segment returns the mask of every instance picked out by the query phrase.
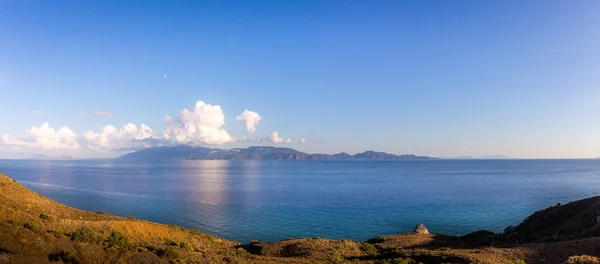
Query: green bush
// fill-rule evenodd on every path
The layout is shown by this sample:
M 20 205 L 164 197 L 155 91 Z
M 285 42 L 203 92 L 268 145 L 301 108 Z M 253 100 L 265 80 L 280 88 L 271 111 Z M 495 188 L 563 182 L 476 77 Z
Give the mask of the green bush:
M 176 242 L 170 239 L 165 239 L 165 245 L 170 246 L 174 246 L 176 247 L 180 245 Z
M 187 251 L 194 251 L 194 249 L 192 245 L 188 242 L 187 241 L 183 241 L 179 243 L 180 248 Z
M 184 231 L 187 229 L 185 228 L 180 226 L 174 225 L 170 225 L 170 227 L 178 230 Z
M 159 256 L 163 258 L 168 258 L 175 259 L 180 258 L 181 255 L 178 249 L 173 246 L 168 245 L 164 250 L 160 250 L 158 253 Z
M 48 215 L 44 214 L 40 214 L 40 216 L 39 217 L 44 220 L 50 220 L 50 217 Z
M 125 235 L 117 231 L 113 231 L 109 237 L 107 241 L 111 246 L 118 246 L 122 248 L 127 247 L 129 244 L 129 238 Z
M 9 222 L 8 223 L 15 226 L 26 228 L 32 230 L 34 228 L 31 224 L 23 222 L 20 220 L 15 219 L 11 219 L 7 221 Z
M 86 227 L 81 227 L 71 234 L 71 237 L 72 241 L 83 242 L 93 243 L 97 243 L 101 241 L 102 239 L 92 230 Z
M 515 260 L 514 264 L 525 264 L 527 263 L 523 260 L 520 259 L 516 260 Z
M 372 244 L 365 242 L 361 243 L 361 245 L 364 252 L 368 255 L 376 255 L 377 253 L 377 248 Z
M 392 260 L 392 263 L 395 264 L 416 264 L 418 263 L 414 260 L 410 258 L 396 258 Z

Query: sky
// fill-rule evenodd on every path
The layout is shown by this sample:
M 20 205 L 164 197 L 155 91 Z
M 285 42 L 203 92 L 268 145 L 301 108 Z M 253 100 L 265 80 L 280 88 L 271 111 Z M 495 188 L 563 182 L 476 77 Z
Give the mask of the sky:
M 289 147 L 311 153 L 355 153 L 367 150 L 445 157 L 501 154 L 524 158 L 594 158 L 600 155 L 600 2 L 592 0 L 572 1 L 426 1 L 27 1 L 0 1 L 0 158 L 26 158 L 33 154 L 68 155 L 79 158 L 117 156 L 143 147 L 183 144 L 228 148 L 262 145 Z

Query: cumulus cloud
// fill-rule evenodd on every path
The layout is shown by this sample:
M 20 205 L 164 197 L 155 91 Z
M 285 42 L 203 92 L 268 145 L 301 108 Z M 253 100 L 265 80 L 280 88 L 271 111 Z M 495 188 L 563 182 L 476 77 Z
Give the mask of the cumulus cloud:
M 0 152 L 8 153 L 19 152 L 23 155 L 44 153 L 60 155 L 73 154 L 77 157 L 113 157 L 124 152 L 148 147 L 178 144 L 186 144 L 195 145 L 199 144 L 216 145 L 233 142 L 249 142 L 279 144 L 289 144 L 293 143 L 292 139 L 281 137 L 277 132 L 273 132 L 266 137 L 240 137 L 234 137 L 224 128 L 225 122 L 225 116 L 220 106 L 197 101 L 191 109 L 182 109 L 177 117 L 165 116 L 165 128 L 161 131 L 154 131 L 144 123 L 139 126 L 129 123 L 119 128 L 112 125 L 106 125 L 97 130 L 90 130 L 78 136 L 68 127 L 53 128 L 47 123 L 26 130 L 24 136 L 0 135 Z M 256 127 L 262 119 L 258 113 L 246 110 L 235 118 L 244 123 L 248 132 L 252 134 L 256 132 Z M 86 111 L 85 114 L 96 116 L 112 116 L 112 112 L 100 111 Z M 305 139 L 300 139 L 299 143 L 305 143 Z
M 201 101 L 197 101 L 192 110 L 184 109 L 181 111 L 178 118 L 173 118 L 169 116 L 165 116 L 166 129 L 163 134 L 163 139 L 167 140 L 171 140 L 181 144 L 203 144 L 218 145 L 234 141 L 234 140 L 226 130 L 221 128 L 225 123 L 225 117 L 220 106 L 216 105 L 207 104 Z
M 279 137 L 279 133 L 274 131 L 266 138 L 267 142 L 270 142 L 274 144 L 279 144 L 283 142 L 283 139 Z
M 57 149 L 74 149 L 79 148 L 79 146 L 76 134 L 69 128 L 65 126 L 57 129 L 52 128 L 47 122 L 38 127 L 33 127 L 27 130 L 24 137 L 17 138 L 6 134 L 0 138 L 0 142 L 2 145 L 6 145 L 23 148 Z
M 305 138 L 301 138 L 298 142 L 300 144 L 306 144 L 306 139 Z
M 287 144 L 292 143 L 292 139 L 290 138 L 285 139 L 280 137 L 278 132 L 273 131 L 265 140 L 267 142 L 274 144 L 279 144 L 283 143 Z
M 251 134 L 252 134 L 256 131 L 256 127 L 261 119 L 261 116 L 256 112 L 251 111 L 247 110 L 244 110 L 244 112 L 236 117 L 236 120 L 244 122 L 246 126 L 247 131 Z
M 85 112 L 84 113 L 84 114 L 96 116 L 113 116 L 113 113 L 106 111 L 87 111 Z
M 120 129 L 118 129 L 111 125 L 102 127 L 99 132 L 88 131 L 83 134 L 83 140 L 86 144 L 86 147 L 95 150 L 100 150 L 104 151 L 128 149 L 144 147 L 149 143 L 143 140 L 151 138 L 155 138 L 155 134 L 149 126 L 142 124 L 139 128 L 135 125 L 131 123 L 128 123 Z M 138 142 L 134 141 L 136 140 L 141 140 Z

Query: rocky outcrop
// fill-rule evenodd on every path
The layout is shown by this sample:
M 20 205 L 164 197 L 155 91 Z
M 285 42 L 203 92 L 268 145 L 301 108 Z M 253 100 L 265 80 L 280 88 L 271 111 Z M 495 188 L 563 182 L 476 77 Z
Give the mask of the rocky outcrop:
M 589 198 L 565 204 L 558 204 L 537 212 L 528 217 L 511 232 L 506 235 L 520 242 L 543 242 L 567 240 L 594 237 L 600 236 L 600 196 Z
M 427 228 L 422 224 L 417 224 L 419 225 L 415 225 L 417 226 L 415 227 L 413 232 L 416 234 L 429 234 L 429 232 Z

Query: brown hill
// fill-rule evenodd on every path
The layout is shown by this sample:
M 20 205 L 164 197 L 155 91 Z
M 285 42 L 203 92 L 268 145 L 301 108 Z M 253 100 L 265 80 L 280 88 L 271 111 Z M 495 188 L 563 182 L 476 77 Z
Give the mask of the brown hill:
M 225 240 L 193 230 L 133 219 L 79 210 L 58 203 L 33 192 L 0 173 L 0 264 L 11 263 L 341 263 L 345 262 L 360 263 L 563 263 L 572 255 L 600 255 L 600 237 L 552 243 L 524 244 L 509 244 L 509 237 L 485 231 L 478 231 L 463 237 L 407 234 L 377 237 L 362 243 L 346 240 L 333 240 L 317 238 L 301 238 L 269 243 L 254 242 L 247 245 Z M 535 214 L 517 228 L 519 234 L 526 231 L 532 234 L 545 234 L 560 229 L 558 221 L 550 221 L 548 226 L 539 230 L 529 226 L 542 223 L 545 216 L 564 215 L 547 209 Z M 573 205 L 572 210 L 585 212 L 596 203 L 581 203 L 581 207 Z M 579 213 L 573 213 L 575 217 L 585 223 L 589 217 L 578 217 Z M 576 260 L 572 259 L 570 263 L 595 263 Z M 567 230 L 579 230 L 575 227 Z
M 507 235 L 523 242 L 544 242 L 569 240 L 594 237 L 600 236 L 600 196 L 589 198 L 568 203 L 563 205 L 559 204 L 534 213 L 528 217 L 509 234 Z

